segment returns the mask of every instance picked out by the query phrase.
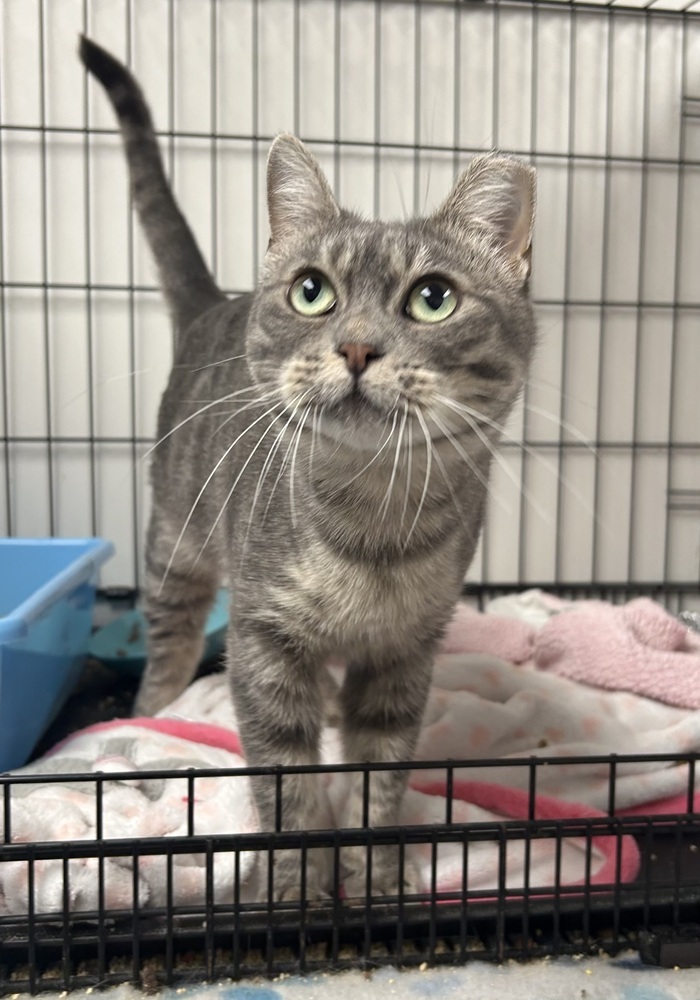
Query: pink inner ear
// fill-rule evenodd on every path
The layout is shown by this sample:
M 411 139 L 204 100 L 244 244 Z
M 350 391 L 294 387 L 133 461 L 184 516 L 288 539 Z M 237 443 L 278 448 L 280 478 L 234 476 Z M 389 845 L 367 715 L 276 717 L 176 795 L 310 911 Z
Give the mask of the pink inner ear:
M 510 252 L 519 257 L 526 257 L 529 261 L 531 253 L 533 213 L 529 197 L 525 194 L 527 201 L 520 200 L 518 214 L 507 245 Z
M 529 275 L 530 251 L 535 208 L 535 171 L 522 161 L 494 155 L 475 158 L 456 184 L 438 212 L 446 218 L 459 220 L 466 228 L 475 227 L 491 231 L 508 254 L 515 259 L 523 280 Z

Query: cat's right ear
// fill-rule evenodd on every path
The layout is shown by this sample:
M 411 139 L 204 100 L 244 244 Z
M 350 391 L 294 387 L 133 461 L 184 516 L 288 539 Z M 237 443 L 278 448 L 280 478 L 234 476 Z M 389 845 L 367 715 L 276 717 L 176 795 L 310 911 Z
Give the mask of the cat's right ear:
M 274 140 L 269 153 L 267 165 L 267 185 L 268 207 L 271 234 L 270 246 L 295 233 L 317 227 L 320 222 L 329 221 L 338 216 L 339 209 L 326 178 L 317 161 L 302 142 L 290 134 L 281 134 Z
M 521 160 L 495 154 L 475 157 L 467 169 L 456 182 L 451 192 L 438 210 L 436 215 L 469 231 L 474 228 L 488 231 L 522 282 L 526 283 L 530 272 L 531 245 L 536 201 L 535 170 Z

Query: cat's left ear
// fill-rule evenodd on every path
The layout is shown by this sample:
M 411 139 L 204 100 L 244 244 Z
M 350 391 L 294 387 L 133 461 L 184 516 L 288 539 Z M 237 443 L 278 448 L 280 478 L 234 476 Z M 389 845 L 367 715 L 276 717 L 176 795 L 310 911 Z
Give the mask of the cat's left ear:
M 281 134 L 274 140 L 269 153 L 267 165 L 267 193 L 272 245 L 290 235 L 318 226 L 319 222 L 331 220 L 340 213 L 326 178 L 317 161 L 302 142 L 290 134 Z
M 519 278 L 525 283 L 530 273 L 532 233 L 535 213 L 536 194 L 534 169 L 521 160 L 492 154 L 475 158 L 457 181 L 450 194 L 435 215 L 464 227 L 465 231 L 487 229 L 506 253 Z

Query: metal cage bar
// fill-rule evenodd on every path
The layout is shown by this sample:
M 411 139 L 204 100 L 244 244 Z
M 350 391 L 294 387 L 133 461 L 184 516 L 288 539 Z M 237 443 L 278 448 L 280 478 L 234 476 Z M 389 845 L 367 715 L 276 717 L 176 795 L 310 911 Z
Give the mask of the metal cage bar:
M 529 159 L 540 169 L 540 222 L 536 235 L 534 293 L 543 337 L 536 368 L 503 439 L 487 522 L 470 581 L 527 586 L 534 581 L 633 584 L 641 580 L 698 586 L 699 483 L 690 463 L 699 448 L 686 373 L 695 361 L 690 332 L 700 317 L 700 300 L 689 276 L 697 251 L 698 122 L 700 10 L 682 0 L 676 10 L 538 0 L 498 0 L 481 5 L 427 0 L 339 0 L 319 8 L 315 0 L 238 0 L 225 6 L 212 0 L 177 9 L 171 0 L 159 16 L 123 0 L 121 24 L 89 0 L 82 0 L 81 25 L 71 25 L 66 7 L 7 3 L 1 21 L 5 54 L 0 82 L 0 273 L 2 446 L 0 523 L 8 533 L 79 533 L 77 525 L 115 538 L 119 556 L 106 572 L 110 584 L 139 584 L 148 493 L 140 457 L 152 439 L 157 399 L 168 364 L 164 313 L 127 203 L 118 216 L 111 189 L 125 182 L 116 127 L 74 58 L 70 84 L 65 66 L 72 54 L 52 40 L 80 27 L 98 36 L 111 25 L 151 95 L 171 177 L 224 289 L 236 295 L 254 284 L 266 235 L 261 172 L 265 149 L 278 127 L 296 129 L 322 159 L 338 194 L 371 214 L 424 209 L 472 154 L 495 144 Z M 82 148 L 77 228 L 63 207 L 74 142 Z M 29 84 L 14 39 L 34 30 L 38 78 Z M 70 337 L 78 362 L 75 386 L 61 346 L 72 309 L 83 309 Z M 27 219 L 34 243 L 19 228 L 16 204 L 30 199 Z M 228 59 L 232 23 L 241 47 Z M 116 224 L 118 246 L 107 246 L 105 233 Z M 41 405 L 27 404 L 38 386 Z
M 544 818 L 536 799 L 537 773 L 591 763 L 592 758 L 550 758 L 507 761 L 527 778 L 529 800 L 525 816 L 496 822 L 448 822 L 416 827 L 218 834 L 198 833 L 196 790 L 191 776 L 185 779 L 192 825 L 187 834 L 129 840 L 110 838 L 101 823 L 93 840 L 3 844 L 0 863 L 13 865 L 15 879 L 26 877 L 26 912 L 0 915 L 3 961 L 0 967 L 0 993 L 43 989 L 59 980 L 64 989 L 131 981 L 152 987 L 200 979 L 348 967 L 464 961 L 472 957 L 499 959 L 593 952 L 602 946 L 612 953 L 639 942 L 639 931 L 659 921 L 680 940 L 700 897 L 700 863 L 697 857 L 700 816 L 691 804 L 687 812 L 655 816 L 615 815 L 614 773 L 621 765 L 662 764 L 685 767 L 688 802 L 693 803 L 695 755 L 657 754 L 595 758 L 611 770 L 610 799 L 607 814 L 566 819 Z M 423 850 L 430 859 L 431 879 L 426 894 L 371 895 L 371 858 L 375 847 L 395 844 L 403 868 L 407 851 Z M 361 843 L 368 853 L 368 897 L 340 900 L 341 848 Z M 279 850 L 299 853 L 301 899 L 273 905 L 274 869 L 271 860 Z M 305 899 L 308 853 L 317 848 L 332 849 L 333 898 L 317 902 Z M 66 775 L 3 775 L 6 825 L 11 816 L 12 791 L 67 781 Z M 419 762 L 415 772 L 479 774 L 484 768 L 504 769 L 503 759 L 481 761 Z M 197 773 L 200 778 L 299 773 L 300 767 L 278 768 L 211 769 Z M 161 898 L 142 899 L 141 873 L 156 863 L 164 874 Z M 201 857 L 199 890 L 184 892 L 178 858 Z M 241 860 L 255 852 L 265 875 L 251 895 L 249 866 L 244 880 Z M 129 776 L 79 774 L 67 778 L 88 790 Z M 307 770 L 330 775 L 356 770 L 368 776 L 388 765 L 349 765 L 336 769 L 321 765 Z M 59 878 L 59 909 L 44 906 L 42 882 Z M 441 857 L 446 849 L 462 862 L 451 866 L 453 885 L 440 885 Z M 139 774 L 142 780 L 156 779 L 182 786 L 182 773 L 156 770 Z M 73 885 L 86 868 L 94 873 L 93 894 L 81 897 Z M 128 898 L 115 896 L 115 862 L 131 886 Z M 492 851 L 492 882 L 483 883 L 483 850 Z M 608 854 L 607 876 L 599 877 L 601 845 Z M 630 869 L 629 852 L 634 842 L 640 861 Z M 579 854 L 574 874 L 570 852 L 574 847 Z M 549 868 L 542 869 L 543 850 L 549 851 Z M 535 844 L 541 868 L 533 864 Z
M 424 211 L 474 153 L 498 144 L 538 167 L 541 189 L 533 291 L 543 336 L 538 365 L 503 439 L 489 515 L 465 596 L 481 608 L 489 597 L 536 585 L 573 597 L 596 595 L 616 603 L 647 592 L 675 612 L 698 603 L 700 576 L 700 435 L 693 372 L 700 307 L 696 276 L 700 241 L 700 7 L 698 0 L 590 3 L 573 0 L 388 0 L 240 0 L 158 5 L 81 3 L 78 10 L 44 0 L 7 0 L 0 12 L 0 527 L 9 534 L 100 533 L 113 537 L 120 551 L 104 582 L 139 584 L 147 497 L 140 457 L 153 439 L 154 413 L 167 367 L 171 336 L 129 207 L 117 130 L 71 51 L 79 28 L 107 41 L 134 66 L 154 107 L 170 177 L 223 288 L 236 295 L 254 286 L 267 236 L 262 173 L 266 146 L 281 127 L 300 132 L 326 167 L 338 197 L 371 215 Z M 696 914 L 700 892 L 695 754 L 645 757 L 644 762 L 687 768 L 684 811 L 667 817 L 620 815 L 620 770 L 641 757 L 542 758 L 508 762 L 522 771 L 526 813 L 499 823 L 460 823 L 457 795 L 461 773 L 495 774 L 503 760 L 419 763 L 445 775 L 444 822 L 372 831 L 367 826 L 375 765 L 309 769 L 320 775 L 363 771 L 364 823 L 358 830 L 284 831 L 284 778 L 299 769 L 274 769 L 278 805 L 275 831 L 223 836 L 200 832 L 196 786 L 208 777 L 240 778 L 265 771 L 141 773 L 139 778 L 181 782 L 187 799 L 184 836 L 124 840 L 110 835 L 103 810 L 109 783 L 125 776 L 74 776 L 79 785 L 95 786 L 95 840 L 13 843 L 13 790 L 56 778 L 3 776 L 0 860 L 26 879 L 27 912 L 0 915 L 0 993 L 136 981 L 145 985 L 396 962 L 406 965 L 570 953 L 638 944 L 659 957 L 664 944 L 643 938 L 658 921 L 676 936 Z M 538 797 L 548 769 L 585 764 L 608 768 L 607 807 L 600 817 L 551 820 L 538 814 Z M 430 891 L 423 896 L 371 897 L 372 852 L 394 845 L 402 873 L 418 848 L 430 857 Z M 342 849 L 362 845 L 368 858 L 368 898 L 341 899 Z M 273 905 L 275 855 L 292 850 L 299 856 L 301 902 Z M 329 851 L 334 898 L 320 903 L 304 898 L 310 851 Z M 201 895 L 182 901 L 177 860 L 193 853 L 203 857 Z M 162 899 L 145 898 L 140 877 L 153 863 L 162 865 Z M 59 874 L 59 901 L 52 910 L 40 902 L 46 864 Z M 492 851 L 494 884 L 478 885 L 474 866 L 484 848 Z M 127 873 L 126 905 L 111 896 L 112 863 Z M 581 878 L 575 886 L 565 880 L 565 854 L 578 845 Z M 81 902 L 77 866 L 92 865 L 94 898 Z M 439 888 L 440 860 L 449 849 L 454 853 L 455 884 Z M 250 895 L 246 863 L 253 854 L 263 870 L 258 895 Z M 596 880 L 600 844 L 610 848 L 610 878 Z M 536 873 L 535 856 L 544 843 L 552 862 L 547 878 Z M 641 856 L 634 879 L 623 876 L 630 844 Z M 513 860 L 522 861 L 522 882 L 511 882 Z M 227 871 L 225 897 L 216 879 Z M 183 951 L 201 956 L 184 966 Z

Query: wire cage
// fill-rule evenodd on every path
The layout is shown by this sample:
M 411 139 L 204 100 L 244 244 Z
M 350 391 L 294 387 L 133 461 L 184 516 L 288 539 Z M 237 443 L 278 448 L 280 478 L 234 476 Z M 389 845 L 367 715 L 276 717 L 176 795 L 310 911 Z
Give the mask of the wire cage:
M 103 824 L 103 802 L 107 783 L 133 780 L 133 774 L 71 775 L 68 780 L 93 793 L 96 838 L 63 842 L 6 844 L 12 829 L 12 789 L 67 780 L 43 775 L 2 777 L 5 840 L 2 859 L 27 886 L 27 912 L 1 918 L 2 952 L 0 987 L 3 993 L 138 983 L 148 988 L 198 980 L 393 965 L 516 959 L 639 948 L 647 961 L 668 966 L 698 965 L 700 946 L 698 923 L 700 816 L 693 811 L 697 757 L 666 755 L 546 758 L 507 762 L 522 774 L 522 816 L 505 822 L 458 822 L 457 813 L 461 782 L 504 771 L 503 759 L 419 763 L 414 770 L 443 778 L 447 789 L 444 814 L 435 824 L 394 828 L 207 835 L 197 834 L 197 784 L 210 780 L 239 781 L 257 773 L 275 777 L 280 815 L 285 776 L 294 768 L 139 772 L 139 779 L 172 782 L 186 794 L 187 824 L 181 836 L 112 840 Z M 685 813 L 672 816 L 616 815 L 616 778 L 632 766 L 686 765 Z M 606 814 L 568 818 L 542 816 L 537 797 L 538 781 L 548 766 L 568 771 L 593 764 L 608 776 L 609 799 Z M 413 851 L 428 857 L 432 873 L 430 892 L 383 897 L 369 892 L 372 852 L 386 845 L 395 847 L 401 875 Z M 272 903 L 275 855 L 292 850 L 299 856 L 302 902 Z M 341 849 L 359 844 L 367 851 L 367 895 L 360 898 L 341 898 Z M 327 852 L 335 890 L 332 900 L 311 903 L 304 898 L 308 855 L 321 849 Z M 349 771 L 362 771 L 366 809 L 373 775 L 387 766 L 364 764 L 310 769 L 334 777 Z M 245 886 L 252 853 L 262 865 L 257 897 Z M 439 889 L 445 868 L 452 870 L 452 887 Z M 193 883 L 191 857 L 200 857 Z M 150 898 L 143 900 L 144 883 L 150 886 Z
M 675 612 L 700 607 L 700 411 L 696 397 L 700 362 L 700 3 L 683 0 L 580 2 L 565 0 L 100 0 L 3 0 L 0 22 L 0 527 L 9 535 L 101 535 L 115 541 L 118 556 L 104 570 L 103 583 L 139 587 L 149 499 L 143 457 L 153 440 L 155 412 L 171 361 L 171 333 L 142 236 L 131 215 L 123 156 L 111 111 L 76 59 L 77 34 L 82 30 L 130 62 L 149 99 L 175 191 L 222 288 L 232 295 L 253 288 L 267 237 L 264 171 L 268 142 L 282 128 L 299 134 L 318 156 L 341 203 L 385 219 L 431 209 L 472 154 L 495 146 L 531 160 L 539 174 L 532 288 L 542 339 L 531 378 L 502 438 L 484 533 L 466 585 L 474 601 L 530 586 L 621 601 L 634 594 L 651 594 Z M 0 917 L 0 993 L 137 980 L 160 982 L 344 966 L 532 956 L 640 944 L 651 959 L 678 964 L 696 948 L 700 878 L 694 754 L 653 758 L 687 770 L 686 807 L 673 817 L 617 816 L 616 774 L 639 757 L 510 761 L 525 774 L 523 815 L 501 824 L 458 822 L 455 787 L 478 766 L 474 761 L 433 763 L 447 787 L 445 818 L 429 827 L 208 836 L 197 832 L 195 786 L 214 774 L 144 774 L 147 779 L 187 782 L 188 825 L 181 838 L 118 840 L 105 833 L 100 813 L 107 777 L 73 775 L 95 795 L 95 837 L 84 841 L 13 843 L 13 791 L 54 777 L 3 777 L 3 863 L 27 881 L 27 911 Z M 241 898 L 241 865 L 250 852 L 293 850 L 329 849 L 338 883 L 339 850 L 348 843 L 396 845 L 401 858 L 412 847 L 438 855 L 449 847 L 463 873 L 459 890 L 398 899 L 274 906 Z M 543 768 L 593 764 L 608 776 L 608 810 L 595 818 L 545 818 L 537 812 L 536 791 Z M 181 906 L 175 891 L 177 858 L 187 854 L 203 858 L 200 896 Z M 139 900 L 139 868 L 150 859 L 164 866 L 164 894 L 156 905 Z M 129 906 L 110 902 L 106 872 L 114 858 L 132 877 Z M 76 863 L 93 872 L 96 898 L 76 911 L 70 891 Z M 469 858 L 486 848 L 496 880 L 483 889 L 472 877 Z M 42 903 L 38 884 L 47 865 L 58 871 L 61 889 L 51 905 Z M 575 841 L 581 866 L 578 879 L 563 878 L 563 853 Z M 551 868 L 536 878 L 530 860 L 542 842 L 550 847 Z M 595 881 L 591 858 L 599 848 L 609 860 L 604 881 Z M 631 849 L 642 855 L 633 881 L 621 875 Z M 508 875 L 514 852 L 521 860 L 522 880 L 513 886 Z M 220 865 L 229 872 L 225 895 L 217 894 Z M 503 761 L 478 761 L 483 774 Z

